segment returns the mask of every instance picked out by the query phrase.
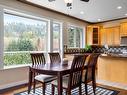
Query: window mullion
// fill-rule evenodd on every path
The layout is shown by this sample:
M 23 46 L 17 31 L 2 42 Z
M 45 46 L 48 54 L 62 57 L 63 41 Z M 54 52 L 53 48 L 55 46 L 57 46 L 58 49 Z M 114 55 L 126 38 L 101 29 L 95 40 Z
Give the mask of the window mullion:
M 49 49 L 48 52 L 53 52 L 53 20 L 50 20 L 50 26 L 49 30 L 50 28 L 48 35 L 49 33 L 48 38 L 49 39 L 48 42 L 49 44 L 48 45 Z
M 4 15 L 3 8 L 0 7 L 0 69 L 3 69 L 4 67 Z

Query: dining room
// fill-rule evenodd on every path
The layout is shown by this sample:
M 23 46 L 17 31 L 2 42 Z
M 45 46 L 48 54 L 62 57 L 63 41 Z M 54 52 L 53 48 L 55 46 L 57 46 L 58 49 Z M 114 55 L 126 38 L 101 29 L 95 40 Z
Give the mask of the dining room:
M 127 71 L 126 69 L 127 57 L 127 4 L 126 0 L 72 0 L 0 0 L 0 95 L 127 95 Z

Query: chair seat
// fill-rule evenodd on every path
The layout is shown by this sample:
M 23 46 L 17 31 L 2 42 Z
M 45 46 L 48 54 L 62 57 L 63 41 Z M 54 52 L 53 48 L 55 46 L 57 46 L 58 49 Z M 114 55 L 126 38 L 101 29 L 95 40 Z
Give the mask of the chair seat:
M 65 88 L 68 88 L 68 82 L 69 78 L 68 75 L 66 76 L 64 76 L 62 81 L 64 81 L 62 83 L 64 84 L 62 85 L 64 89 Z M 58 85 L 58 81 L 56 80 L 55 80 L 51 82 L 53 85 L 57 86 Z
M 56 79 L 56 77 L 54 76 L 42 74 L 35 76 L 35 80 L 37 80 L 41 82 L 48 82 Z

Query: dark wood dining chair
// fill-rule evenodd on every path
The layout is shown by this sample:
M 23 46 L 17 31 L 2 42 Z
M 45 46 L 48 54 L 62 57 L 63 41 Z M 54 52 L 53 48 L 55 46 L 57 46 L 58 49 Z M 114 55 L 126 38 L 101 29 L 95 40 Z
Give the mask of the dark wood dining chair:
M 77 88 L 75 87 L 79 87 L 79 95 L 81 95 L 81 89 L 82 77 L 82 73 L 84 66 L 84 65 L 87 55 L 75 55 L 72 63 L 70 72 L 68 72 L 69 74 L 69 76 L 65 77 L 63 75 L 63 80 L 62 78 L 63 82 L 62 80 L 63 84 L 63 89 L 67 89 L 66 90 L 67 95 L 71 95 L 71 90 Z M 52 95 L 54 95 L 54 87 L 57 87 L 58 83 L 57 85 L 57 80 L 55 80 L 51 82 L 52 84 L 53 89 L 51 90 L 53 90 L 52 93 L 53 91 Z
M 56 78 L 50 75 L 41 74 L 37 73 L 34 73 L 33 76 L 34 77 L 33 80 L 34 78 L 33 85 L 33 90 L 35 94 L 35 91 L 36 81 L 42 83 L 42 85 L 43 89 L 41 90 L 43 90 L 42 94 L 43 92 L 43 95 L 45 95 L 45 93 L 46 83 L 50 82 Z M 32 61 L 32 66 L 46 65 L 44 64 L 46 64 L 45 58 L 43 53 L 30 53 Z
M 50 63 L 52 64 L 56 64 L 61 62 L 61 58 L 59 53 L 57 52 L 53 53 L 48 53 L 50 58 Z
M 88 95 L 87 84 L 90 82 L 92 82 L 92 84 L 94 95 L 96 95 L 95 91 L 96 89 L 96 73 L 95 75 L 96 70 L 96 66 L 98 57 L 100 54 L 91 54 L 89 57 L 87 64 L 86 62 L 86 67 L 84 71 L 83 72 L 82 81 L 85 85 L 85 89 L 86 95 Z

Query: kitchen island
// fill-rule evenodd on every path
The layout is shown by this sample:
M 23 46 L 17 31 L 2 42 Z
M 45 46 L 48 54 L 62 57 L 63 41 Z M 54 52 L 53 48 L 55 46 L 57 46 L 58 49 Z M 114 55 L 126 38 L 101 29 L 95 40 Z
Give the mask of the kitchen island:
M 101 54 L 99 58 L 98 57 L 97 69 L 98 67 L 97 71 L 98 79 L 101 80 L 112 82 L 120 83 L 125 84 L 127 84 L 127 55 L 125 54 Z

